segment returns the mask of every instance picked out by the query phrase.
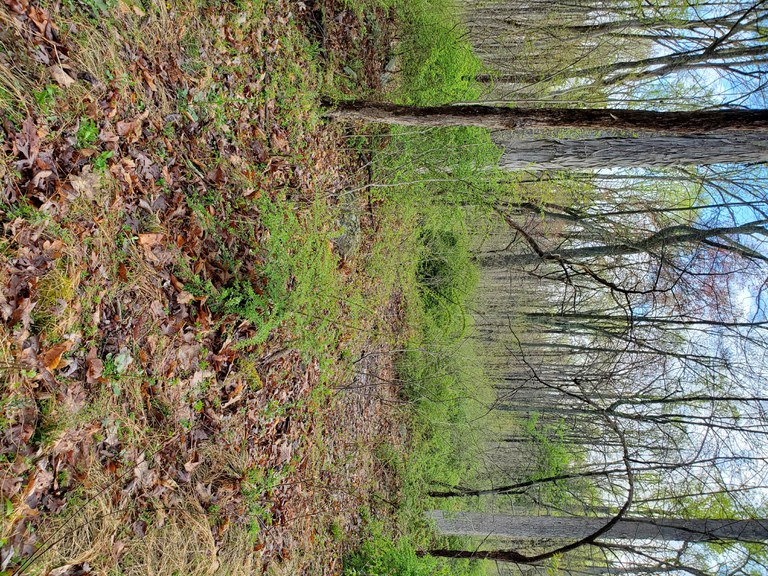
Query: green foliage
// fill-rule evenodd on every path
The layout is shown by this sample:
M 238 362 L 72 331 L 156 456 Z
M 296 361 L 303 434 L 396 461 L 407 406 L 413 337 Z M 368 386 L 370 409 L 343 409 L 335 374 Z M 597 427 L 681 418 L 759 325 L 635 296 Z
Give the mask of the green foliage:
M 307 354 L 321 354 L 333 341 L 340 316 L 340 302 L 352 296 L 346 293 L 342 280 L 337 272 L 338 258 L 330 248 L 331 229 L 326 215 L 319 204 L 301 212 L 292 202 L 265 200 L 261 202 L 263 224 L 269 232 L 260 247 L 262 265 L 258 270 L 257 276 L 245 278 L 237 267 L 237 262 L 230 262 L 235 278 L 230 284 L 218 290 L 208 283 L 202 284 L 192 279 L 190 289 L 199 294 L 209 294 L 212 298 L 211 305 L 213 310 L 230 314 L 236 314 L 251 322 L 257 329 L 255 336 L 239 345 L 251 345 L 264 342 L 275 328 L 285 324 L 298 336 L 297 346 Z
M 108 165 L 108 161 L 115 153 L 111 151 L 102 151 L 99 155 L 95 157 L 93 161 L 93 165 L 96 170 L 100 172 L 106 172 Z
M 111 9 L 115 8 L 118 4 L 117 0 L 64 0 L 64 5 L 72 12 L 82 11 L 87 16 L 94 18 L 100 18 L 105 16 Z
M 386 536 L 384 528 L 381 524 L 372 521 L 369 527 L 370 533 L 362 546 L 345 560 L 343 575 L 348 576 L 479 576 L 485 573 L 480 563 L 463 560 L 457 561 L 439 560 L 428 556 L 418 557 L 414 542 L 407 537 L 394 538 Z
M 473 340 L 466 337 L 472 324 L 465 307 L 473 294 L 477 273 L 469 255 L 469 230 L 465 225 L 463 211 L 452 211 L 444 206 L 422 214 L 422 227 L 415 232 L 418 240 L 417 266 L 414 272 L 417 288 L 412 305 L 418 310 L 414 317 L 415 333 L 397 366 L 404 393 L 409 402 L 412 419 L 412 443 L 403 474 L 401 522 L 415 532 L 425 531 L 423 512 L 427 504 L 423 494 L 436 483 L 451 485 L 471 483 L 480 467 L 479 450 L 488 406 L 492 403 L 493 391 L 483 371 Z
M 540 424 L 540 414 L 534 413 L 527 421 L 525 425 L 526 431 L 535 442 L 541 447 L 541 459 L 540 470 L 537 475 L 540 478 L 559 475 L 566 472 L 571 463 L 571 451 L 564 445 L 563 440 L 567 427 L 565 421 L 561 419 L 557 424 Z
M 427 547 L 432 536 L 422 512 L 431 505 L 424 495 L 435 483 L 471 483 L 480 467 L 479 450 L 483 424 L 494 395 L 472 342 L 467 336 L 472 323 L 467 311 L 479 275 L 471 255 L 471 221 L 478 216 L 467 205 L 487 207 L 496 195 L 498 176 L 487 167 L 497 164 L 501 151 L 493 144 L 486 130 L 462 127 L 420 131 L 395 126 L 389 131 L 387 148 L 376 152 L 373 163 L 374 181 L 387 183 L 384 187 L 371 189 L 387 205 L 396 206 L 409 230 L 393 258 L 406 264 L 398 267 L 398 278 L 408 299 L 408 314 L 412 335 L 396 367 L 411 414 L 411 447 L 403 465 L 396 466 L 403 478 L 399 524 L 408 535 L 387 536 L 379 530 L 344 564 L 348 575 L 374 574 L 437 575 L 482 573 L 482 565 L 417 557 L 413 549 Z M 433 104 L 473 98 L 480 93 L 473 79 L 480 69 L 448 4 L 424 0 L 397 7 L 404 30 L 399 49 L 402 73 L 396 99 L 404 103 Z M 375 132 L 369 143 L 362 136 L 353 142 L 357 147 L 377 149 Z
M 256 541 L 264 528 L 271 525 L 273 521 L 271 505 L 267 502 L 267 498 L 276 487 L 284 480 L 285 472 L 274 469 L 253 468 L 247 471 L 242 490 L 249 517 L 248 533 L 252 540 Z
M 471 46 L 457 20 L 455 7 L 448 0 L 415 0 L 400 8 L 399 17 L 402 22 L 403 37 L 399 51 L 402 59 L 403 83 L 400 97 L 404 103 L 419 105 L 441 104 L 459 101 L 473 101 L 480 95 L 480 88 L 475 79 L 481 68 L 480 60 L 473 54 Z
M 57 86 L 53 84 L 47 84 L 45 87 L 38 91 L 34 92 L 34 98 L 42 114 L 47 115 L 53 111 L 56 99 L 61 93 L 61 89 Z
M 417 281 L 422 293 L 425 308 L 442 328 L 450 330 L 457 323 L 464 324 L 464 313 L 461 304 L 477 282 L 477 270 L 472 264 L 466 237 L 451 230 L 424 228 L 419 234 L 422 245 L 422 252 L 417 269 Z
M 79 126 L 76 133 L 76 142 L 78 148 L 86 148 L 92 145 L 97 141 L 99 133 L 99 129 L 94 120 L 87 118 L 81 118 Z

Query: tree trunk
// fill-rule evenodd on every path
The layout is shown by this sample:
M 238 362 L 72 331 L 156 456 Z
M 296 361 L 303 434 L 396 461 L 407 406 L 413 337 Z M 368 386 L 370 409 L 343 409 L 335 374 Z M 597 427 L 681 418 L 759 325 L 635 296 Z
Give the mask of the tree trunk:
M 737 132 L 768 132 L 768 110 L 732 110 L 663 112 L 643 110 L 615 109 L 532 109 L 471 105 L 418 107 L 360 101 L 339 103 L 327 111 L 328 116 L 341 119 L 353 119 L 418 127 L 476 126 L 494 130 L 504 129 L 513 130 L 537 128 L 544 129 L 623 130 L 639 132 L 666 133 L 682 135 L 703 133 L 714 134 Z
M 578 140 L 511 140 L 504 143 L 505 152 L 500 161 L 500 168 L 511 171 L 520 170 L 546 171 L 551 170 L 587 170 L 605 168 L 624 168 L 655 167 L 681 165 L 705 165 L 729 163 L 768 162 L 768 136 L 761 134 L 734 134 L 723 136 L 664 136 L 652 138 L 623 138 L 613 137 Z
M 469 512 L 445 514 L 438 509 L 427 514 L 435 521 L 438 532 L 443 535 L 489 537 L 539 541 L 544 539 L 569 540 L 578 540 L 588 536 L 607 524 L 610 518 L 587 517 L 515 516 Z M 670 519 L 624 518 L 618 522 L 601 537 L 605 539 L 701 542 L 722 540 L 752 542 L 768 542 L 768 520 L 686 519 L 674 518 Z

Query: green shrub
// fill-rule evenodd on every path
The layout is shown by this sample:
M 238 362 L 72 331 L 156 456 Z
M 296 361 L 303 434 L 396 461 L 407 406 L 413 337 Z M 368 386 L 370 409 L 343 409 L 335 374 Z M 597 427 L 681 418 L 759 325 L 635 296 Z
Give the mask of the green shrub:
M 375 532 L 359 549 L 345 560 L 343 575 L 348 576 L 479 576 L 485 573 L 479 562 L 441 560 L 427 556 L 419 557 L 413 544 L 409 539 L 403 537 L 395 541 L 382 535 L 379 527 L 374 525 Z
M 471 101 L 477 99 L 481 90 L 474 78 L 483 70 L 480 61 L 473 53 L 472 49 L 457 18 L 455 8 L 450 0 L 414 0 L 401 7 L 399 15 L 403 34 L 399 51 L 402 58 L 403 80 L 400 96 L 404 103 L 420 105 L 443 104 L 458 101 Z

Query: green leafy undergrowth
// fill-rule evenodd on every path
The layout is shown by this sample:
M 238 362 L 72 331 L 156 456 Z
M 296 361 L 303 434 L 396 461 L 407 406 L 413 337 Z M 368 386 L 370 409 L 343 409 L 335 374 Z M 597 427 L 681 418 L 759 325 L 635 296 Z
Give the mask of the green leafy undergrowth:
M 275 329 L 283 327 L 296 336 L 294 346 L 308 354 L 320 355 L 334 345 L 341 319 L 343 302 L 353 301 L 361 296 L 350 293 L 338 271 L 339 258 L 332 248 L 332 239 L 335 235 L 334 222 L 326 207 L 318 203 L 308 207 L 286 200 L 266 200 L 259 201 L 262 231 L 261 242 L 251 247 L 261 264 L 249 273 L 239 267 L 239 262 L 233 258 L 222 258 L 230 265 L 234 278 L 229 284 L 217 289 L 209 282 L 204 283 L 193 277 L 190 278 L 190 290 L 210 296 L 212 311 L 238 315 L 252 323 L 257 332 L 249 340 L 240 342 L 239 347 L 263 343 Z M 346 310 L 348 322 L 355 309 Z
M 368 525 L 368 534 L 365 542 L 359 549 L 345 559 L 344 576 L 479 576 L 485 573 L 480 563 L 465 560 L 453 561 L 441 560 L 427 556 L 419 557 L 417 553 L 416 545 L 410 537 L 402 536 L 394 539 L 386 534 L 386 530 L 381 522 L 370 521 Z
M 402 77 L 399 98 L 403 103 L 422 105 L 442 104 L 459 101 L 474 101 L 480 95 L 481 89 L 475 79 L 482 69 L 480 61 L 474 53 L 462 26 L 458 21 L 456 8 L 450 0 L 414 0 L 400 7 L 399 14 L 403 29 L 402 38 L 398 52 L 401 58 Z

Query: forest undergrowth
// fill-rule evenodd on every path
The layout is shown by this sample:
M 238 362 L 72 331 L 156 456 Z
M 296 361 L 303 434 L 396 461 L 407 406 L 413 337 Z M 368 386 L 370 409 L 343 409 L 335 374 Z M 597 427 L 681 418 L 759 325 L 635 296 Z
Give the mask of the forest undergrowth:
M 2 522 L 0 569 L 1 574 L 437 574 L 470 573 L 467 564 L 417 558 L 415 551 L 431 540 L 422 493 L 427 485 L 468 481 L 478 463 L 470 452 L 473 422 L 487 409 L 482 401 L 465 401 L 484 378 L 467 336 L 470 326 L 467 308 L 475 278 L 465 207 L 482 191 L 473 173 L 498 159 L 498 151 L 483 132 L 463 128 L 419 134 L 327 122 L 320 98 L 383 97 L 420 104 L 472 99 L 479 66 L 442 4 L 390 1 L 293 3 L 281 0 L 146 3 L 132 0 L 5 0 L 0 7 L 0 135 L 3 233 L 0 242 L 0 315 Z M 463 152 L 435 156 L 434 148 Z

